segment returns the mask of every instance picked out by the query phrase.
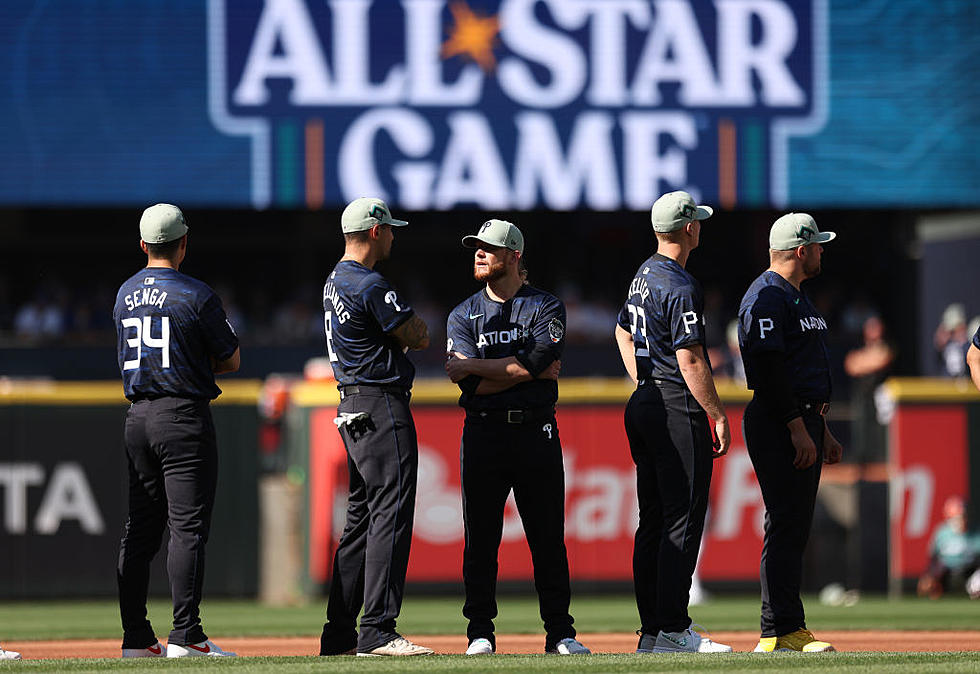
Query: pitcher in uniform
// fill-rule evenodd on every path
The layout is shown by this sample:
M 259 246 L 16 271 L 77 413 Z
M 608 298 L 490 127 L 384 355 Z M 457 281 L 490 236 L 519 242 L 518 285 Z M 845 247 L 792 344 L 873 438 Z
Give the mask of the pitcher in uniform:
M 637 386 L 627 404 L 624 417 L 626 432 L 636 471 L 639 518 L 633 553 L 634 590 L 641 623 L 636 653 L 698 652 L 703 653 L 732 652 L 731 647 L 714 641 L 694 630 L 688 611 L 690 592 L 707 510 L 713 459 L 723 456 L 729 449 L 730 432 L 724 408 L 717 393 L 705 346 L 704 301 L 700 284 L 685 268 L 690 254 L 700 243 L 701 221 L 713 215 L 710 206 L 698 205 L 686 191 L 675 191 L 658 197 L 651 210 L 651 220 L 657 241 L 657 252 L 640 265 L 628 289 L 627 298 L 619 314 L 615 336 L 626 371 Z
M 217 480 L 218 461 L 216 435 L 208 403 L 221 394 L 213 375 L 238 370 L 240 362 L 239 343 L 217 295 L 207 285 L 178 271 L 187 251 L 187 226 L 181 210 L 171 204 L 157 204 L 145 210 L 140 221 L 141 247 L 147 258 L 147 266 L 127 280 L 118 291 L 113 314 L 118 336 L 117 353 L 126 398 L 132 401 L 126 418 L 124 438 L 129 468 L 129 512 L 120 548 L 117 573 L 123 634 L 122 657 L 234 656 L 209 641 L 202 628 L 199 613 L 204 575 L 205 547 L 209 533 Z M 150 564 L 169 525 L 170 535 L 167 566 L 173 601 L 173 626 L 165 649 L 157 640 L 146 613 Z
M 761 488 L 766 510 L 764 542 L 760 566 L 761 596 L 761 637 L 755 652 L 791 651 L 820 652 L 835 650 L 830 643 L 817 640 L 807 628 L 800 594 L 803 553 L 811 528 L 822 463 L 833 464 L 841 460 L 842 448 L 824 421 L 831 394 L 831 379 L 825 339 L 828 325 L 801 287 L 801 283 L 820 274 L 823 245 L 836 237 L 834 232 L 821 232 L 810 214 L 789 213 L 776 220 L 769 233 L 770 267 L 752 283 L 742 299 L 739 311 L 739 340 L 748 386 L 755 393 L 744 411 L 743 424 L 746 445 Z
M 505 503 L 512 489 L 532 555 L 535 587 L 546 632 L 545 652 L 562 655 L 590 653 L 577 639 L 570 610 L 569 568 L 564 540 L 564 473 L 555 407 L 558 396 L 557 379 L 564 342 L 566 313 L 563 304 L 555 297 L 525 283 L 520 270 L 525 241 L 519 229 L 509 222 L 495 219 L 484 222 L 477 235 L 464 237 L 462 245 L 474 249 L 474 278 L 487 285 L 450 312 L 448 330 L 446 374 L 462 389 L 459 403 L 466 411 L 460 452 L 465 536 L 463 571 L 466 598 L 462 612 L 468 620 L 468 656 L 495 653 L 494 623 L 498 549 L 501 541 Z
M 396 620 L 401 606 L 413 528 L 418 462 L 417 435 L 409 403 L 415 368 L 404 352 L 426 348 L 430 342 L 426 325 L 397 290 L 373 267 L 390 256 L 395 228 L 409 224 L 393 218 L 384 200 L 360 197 L 349 204 L 341 216 L 346 251 L 326 280 L 323 295 L 326 352 L 335 374 L 341 398 L 336 421 L 347 451 L 349 479 L 347 519 L 334 560 L 326 622 L 321 635 L 320 655 L 407 656 L 432 654 L 433 650 L 410 642 L 396 632 Z M 363 606 L 359 631 L 354 625 Z

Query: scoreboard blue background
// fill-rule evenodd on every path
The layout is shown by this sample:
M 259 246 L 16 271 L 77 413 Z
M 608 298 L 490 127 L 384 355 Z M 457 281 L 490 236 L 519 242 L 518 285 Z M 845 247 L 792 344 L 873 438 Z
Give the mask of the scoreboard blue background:
M 357 186 L 345 188 L 336 157 L 348 126 L 371 105 L 290 107 L 282 87 L 269 86 L 273 100 L 255 120 L 231 102 L 232 82 L 217 90 L 215 72 L 238 78 L 263 4 L 244 0 L 82 0 L 42 1 L 8 0 L 0 5 L 0 85 L 6 102 L 0 109 L 0 205 L 11 207 L 56 206 L 139 206 L 162 199 L 188 206 L 319 208 L 343 204 Z M 688 113 L 698 133 L 698 145 L 686 155 L 686 178 L 678 185 L 664 179 L 649 189 L 690 188 L 705 200 L 730 207 L 831 207 L 964 208 L 980 206 L 980 3 L 973 0 L 758 0 L 758 5 L 783 4 L 797 21 L 798 44 L 785 63 L 807 94 L 807 103 L 795 111 L 758 105 L 740 109 L 682 106 L 668 84 L 658 111 Z M 486 92 L 474 109 L 483 113 L 507 171 L 514 165 L 516 104 L 499 94 L 499 72 L 486 74 Z M 396 32 L 404 13 L 394 0 L 376 1 L 371 9 L 371 49 L 389 63 L 403 62 L 406 37 Z M 413 208 L 442 208 L 468 201 L 409 196 L 384 169 L 405 156 L 381 135 L 374 147 L 378 184 L 392 201 Z M 617 169 L 615 198 L 589 198 L 585 192 L 563 206 L 605 209 L 636 207 L 646 196 L 627 195 L 624 138 L 615 134 L 610 141 Z M 705 49 L 715 59 L 715 8 L 726 1 L 646 2 L 653 15 L 668 6 L 687 6 L 704 32 Z M 533 110 L 551 121 L 566 150 L 577 117 L 597 109 L 582 96 L 558 108 Z M 771 120 L 785 114 L 821 119 L 787 141 L 783 157 L 770 140 Z M 448 142 L 446 126 L 453 110 L 401 106 L 432 125 L 434 165 Z M 519 197 L 514 190 L 475 202 L 483 207 L 556 207 L 541 191 Z M 327 62 L 332 65 L 328 2 L 304 3 L 316 27 Z M 634 64 L 643 45 L 642 31 L 626 29 L 626 63 Z M 504 3 L 474 0 L 462 4 L 476 16 L 492 17 Z M 451 83 L 470 62 L 446 58 L 443 76 Z M 731 122 L 734 158 L 724 159 L 721 126 Z M 621 125 L 621 113 L 641 109 L 627 105 L 595 113 Z M 535 17 L 554 28 L 547 3 L 532 4 Z M 588 28 L 566 33 L 588 53 Z M 446 31 L 454 24 L 449 2 L 442 11 Z M 497 36 L 494 52 L 499 59 L 509 53 Z M 375 82 L 385 76 L 374 63 L 368 69 Z M 234 113 L 224 122 L 214 114 L 219 108 Z M 224 20 L 215 25 L 215 7 L 222 7 Z M 666 155 L 676 143 L 662 135 Z M 725 192 L 724 165 L 732 172 Z M 266 136 L 251 133 L 264 125 Z M 463 169 L 459 179 L 473 180 Z

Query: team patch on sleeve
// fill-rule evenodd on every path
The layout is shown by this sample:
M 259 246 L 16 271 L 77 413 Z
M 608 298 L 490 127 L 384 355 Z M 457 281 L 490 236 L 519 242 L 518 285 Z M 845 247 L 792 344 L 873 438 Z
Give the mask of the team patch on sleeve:
M 565 329 L 561 321 L 557 318 L 553 318 L 550 322 L 548 326 L 549 335 L 553 343 L 557 343 L 564 337 Z

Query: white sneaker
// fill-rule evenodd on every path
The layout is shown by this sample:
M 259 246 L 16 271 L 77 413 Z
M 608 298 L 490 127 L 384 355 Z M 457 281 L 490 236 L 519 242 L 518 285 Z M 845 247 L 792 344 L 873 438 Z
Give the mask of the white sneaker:
M 730 646 L 713 642 L 710 638 L 701 635 L 690 628 L 680 632 L 669 632 L 659 631 L 652 653 L 690 652 L 703 653 L 727 653 L 733 650 Z
M 146 648 L 122 648 L 122 658 L 136 658 L 159 657 L 166 657 L 166 652 L 162 644 L 158 641 L 157 643 Z
M 554 648 L 545 650 L 547 653 L 563 655 L 568 655 L 591 654 L 590 650 L 574 638 L 564 638 L 557 643 Z
M 495 649 L 491 641 L 485 638 L 477 638 L 470 643 L 465 653 L 467 655 L 487 655 L 494 654 Z
M 11 651 L 6 651 L 0 645 L 0 660 L 21 660 L 21 654 L 17 652 Z
M 411 656 L 430 655 L 434 653 L 432 649 L 415 644 L 401 636 L 396 636 L 394 639 L 368 652 L 358 652 L 356 656 Z
M 168 644 L 167 649 L 167 658 L 193 657 L 235 657 L 236 653 L 225 651 L 209 640 L 196 644 L 183 646 L 174 644 Z

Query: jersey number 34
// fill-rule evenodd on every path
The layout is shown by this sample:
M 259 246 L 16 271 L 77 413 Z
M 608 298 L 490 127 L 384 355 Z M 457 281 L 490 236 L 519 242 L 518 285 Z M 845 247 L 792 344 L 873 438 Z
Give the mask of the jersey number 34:
M 170 352 L 169 348 L 170 326 L 169 317 L 161 317 L 160 322 L 160 337 L 156 338 L 152 337 L 152 317 L 146 316 L 141 319 L 136 317 L 122 319 L 121 324 L 123 328 L 135 328 L 135 336 L 128 338 L 127 343 L 130 348 L 136 349 L 136 358 L 124 361 L 123 370 L 138 369 L 142 358 L 142 346 L 161 349 L 161 364 L 163 369 L 170 368 Z

